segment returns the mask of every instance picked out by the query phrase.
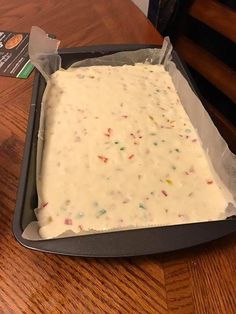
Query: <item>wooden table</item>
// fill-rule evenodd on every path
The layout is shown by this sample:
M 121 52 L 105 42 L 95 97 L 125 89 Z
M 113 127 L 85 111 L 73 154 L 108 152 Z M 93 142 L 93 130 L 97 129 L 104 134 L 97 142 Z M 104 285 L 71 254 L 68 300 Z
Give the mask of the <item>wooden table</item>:
M 12 219 L 23 151 L 32 86 L 33 76 L 26 80 L 0 77 L 0 242 L 0 313 L 169 313 L 236 313 L 236 235 L 232 236 L 195 248 L 173 253 L 147 257 L 118 259 L 92 259 L 64 257 L 40 253 L 28 250 L 16 242 L 12 233 Z M 37 25 L 60 38 L 62 47 L 68 47 L 109 43 L 161 43 L 161 37 L 152 27 L 141 12 L 128 0 L 75 0 L 69 1 L 49 0 L 45 1 L 41 0 L 0 0 L 0 29 L 29 32 L 32 25 Z

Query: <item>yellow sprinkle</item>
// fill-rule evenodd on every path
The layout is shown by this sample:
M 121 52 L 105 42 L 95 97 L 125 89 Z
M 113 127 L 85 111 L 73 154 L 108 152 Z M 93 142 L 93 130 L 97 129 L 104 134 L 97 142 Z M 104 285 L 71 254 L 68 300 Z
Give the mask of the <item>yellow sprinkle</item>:
M 166 179 L 166 182 L 170 185 L 174 184 L 173 183 L 170 179 Z

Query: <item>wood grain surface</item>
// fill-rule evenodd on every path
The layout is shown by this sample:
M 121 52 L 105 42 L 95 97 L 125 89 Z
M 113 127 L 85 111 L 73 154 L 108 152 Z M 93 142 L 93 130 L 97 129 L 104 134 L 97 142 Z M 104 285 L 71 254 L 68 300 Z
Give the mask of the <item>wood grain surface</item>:
M 89 259 L 58 256 L 31 251 L 23 247 L 15 241 L 12 232 L 12 221 L 23 151 L 32 86 L 33 75 L 27 80 L 0 77 L 0 313 L 145 313 L 236 313 L 236 234 L 209 244 L 186 250 L 167 254 L 136 258 L 114 259 Z M 161 37 L 152 27 L 145 17 L 130 0 L 33 0 L 0 0 L 0 30 L 7 30 L 29 32 L 32 25 L 37 25 L 60 38 L 62 47 L 68 47 L 110 43 L 161 43 Z

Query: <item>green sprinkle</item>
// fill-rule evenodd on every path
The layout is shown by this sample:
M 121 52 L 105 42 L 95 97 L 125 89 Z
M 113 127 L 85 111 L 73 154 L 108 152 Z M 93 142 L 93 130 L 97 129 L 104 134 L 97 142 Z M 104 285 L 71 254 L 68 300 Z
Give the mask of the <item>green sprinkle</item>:
M 149 118 L 152 120 L 154 120 L 153 116 L 149 115 Z
M 175 150 L 176 152 L 180 152 L 180 151 L 177 147 Z
M 117 141 L 113 143 L 117 144 L 120 142 Z
M 145 204 L 140 203 L 139 206 L 139 208 L 145 209 L 147 208 L 143 205 Z
M 82 218 L 84 215 L 84 213 L 83 212 L 79 212 L 76 216 L 75 218 L 78 219 Z
M 157 134 L 155 133 L 150 133 L 151 136 L 155 136 Z
M 185 129 L 185 132 L 190 133 L 191 133 L 191 129 Z
M 102 210 L 99 210 L 96 216 L 96 218 L 98 218 L 103 215 L 106 214 L 107 211 L 104 209 L 100 209 Z
M 176 170 L 176 168 L 173 164 L 172 169 L 175 170 Z
M 153 190 L 152 192 L 149 193 L 152 195 L 154 195 L 155 194 Z
M 121 151 L 125 150 L 125 147 L 121 147 L 120 149 Z
M 153 145 L 157 146 L 159 144 L 156 142 L 154 142 Z

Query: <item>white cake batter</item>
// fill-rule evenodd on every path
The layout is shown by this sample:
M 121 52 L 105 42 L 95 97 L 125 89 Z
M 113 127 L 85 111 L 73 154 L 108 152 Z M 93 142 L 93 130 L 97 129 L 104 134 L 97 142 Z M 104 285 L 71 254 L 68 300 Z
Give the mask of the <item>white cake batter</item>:
M 229 197 L 220 185 L 216 176 L 212 172 L 200 143 L 198 136 L 181 104 L 169 74 L 164 69 L 162 65 L 141 65 L 123 67 L 96 66 L 80 68 L 68 71 L 58 71 L 53 74 L 50 82 L 51 86 L 46 102 L 45 115 L 45 137 L 40 185 L 42 203 L 38 215 L 41 237 L 46 238 L 55 237 L 68 230 L 76 232 L 95 230 L 100 231 L 124 228 L 176 224 L 212 220 L 224 217 L 224 211 L 228 203 Z

